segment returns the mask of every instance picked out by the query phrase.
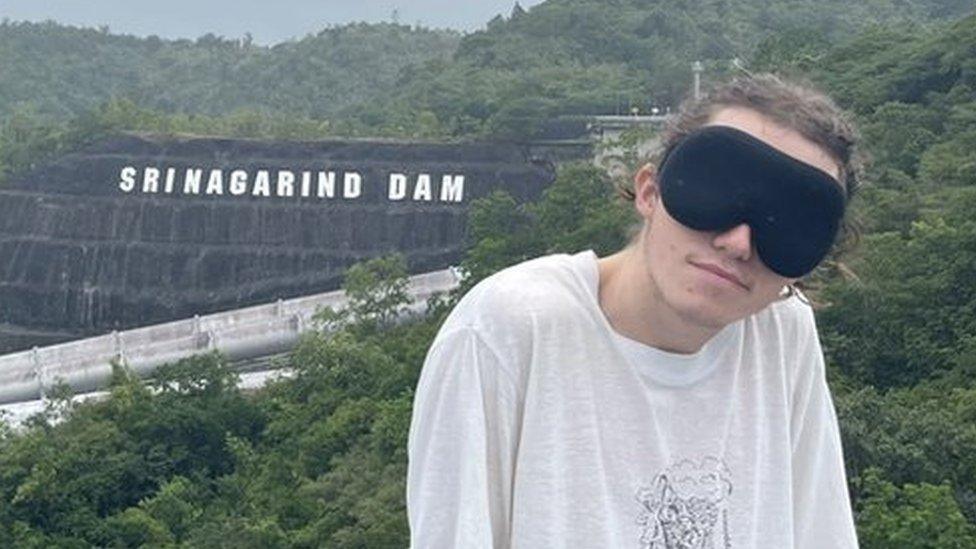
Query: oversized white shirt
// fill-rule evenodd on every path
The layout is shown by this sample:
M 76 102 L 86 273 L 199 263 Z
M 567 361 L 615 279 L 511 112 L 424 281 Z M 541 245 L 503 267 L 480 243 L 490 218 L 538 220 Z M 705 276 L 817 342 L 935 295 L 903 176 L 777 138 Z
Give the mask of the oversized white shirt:
M 599 305 L 597 255 L 591 249 L 574 255 L 557 254 L 526 261 L 487 277 L 468 292 L 449 315 L 428 352 L 415 395 L 408 447 L 407 503 L 412 548 L 559 548 L 742 549 L 749 548 L 844 549 L 857 547 L 835 410 L 825 379 L 824 361 L 811 309 L 795 297 L 775 302 L 760 312 L 726 326 L 693 355 L 669 353 L 627 338 L 612 328 Z

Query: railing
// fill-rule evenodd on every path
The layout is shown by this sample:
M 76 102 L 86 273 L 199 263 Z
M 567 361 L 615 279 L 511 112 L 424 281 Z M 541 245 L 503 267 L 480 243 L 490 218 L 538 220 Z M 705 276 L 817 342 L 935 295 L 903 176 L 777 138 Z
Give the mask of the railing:
M 76 393 L 96 391 L 107 386 L 111 377 L 113 361 L 122 361 L 138 375 L 148 377 L 158 366 L 210 350 L 218 350 L 234 361 L 246 360 L 284 352 L 296 345 L 302 333 L 312 327 L 312 316 L 321 308 L 328 306 L 338 310 L 348 303 L 342 290 L 292 299 L 139 328 L 0 356 L 0 405 L 41 399 L 50 388 L 60 381 L 65 383 Z M 423 313 L 428 298 L 437 293 L 449 291 L 458 285 L 459 277 L 457 271 L 450 268 L 409 277 L 408 291 L 411 301 L 406 310 L 407 314 Z

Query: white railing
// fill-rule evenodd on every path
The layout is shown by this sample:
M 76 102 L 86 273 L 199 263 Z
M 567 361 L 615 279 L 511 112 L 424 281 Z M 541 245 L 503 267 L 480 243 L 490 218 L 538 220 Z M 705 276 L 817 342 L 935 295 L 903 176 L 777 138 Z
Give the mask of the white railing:
M 121 360 L 139 376 L 149 376 L 158 366 L 210 350 L 218 350 L 234 362 L 285 352 L 296 345 L 302 333 L 312 327 L 312 316 L 321 308 L 328 306 L 339 310 L 348 302 L 342 290 L 319 294 L 133 329 L 0 356 L 0 405 L 42 399 L 50 388 L 60 381 L 67 384 L 76 394 L 99 390 L 107 386 L 112 374 L 111 362 Z M 410 315 L 424 312 L 428 298 L 437 293 L 448 291 L 456 287 L 460 279 L 457 270 L 451 268 L 409 277 L 408 291 L 411 301 L 406 311 Z

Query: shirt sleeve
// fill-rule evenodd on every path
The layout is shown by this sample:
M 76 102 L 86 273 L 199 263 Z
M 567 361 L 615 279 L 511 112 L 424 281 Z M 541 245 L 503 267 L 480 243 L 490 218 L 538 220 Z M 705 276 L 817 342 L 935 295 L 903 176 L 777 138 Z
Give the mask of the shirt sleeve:
M 849 495 L 837 417 L 825 376 L 824 358 L 815 326 L 811 326 L 806 345 L 801 346 L 800 367 L 794 392 L 791 427 L 794 542 L 794 549 L 814 549 L 830 547 L 836 549 L 858 548 L 858 544 Z M 814 317 L 809 311 L 811 325 Z
M 426 357 L 415 395 L 408 444 L 407 506 L 412 549 L 464 548 L 506 548 L 509 542 L 512 476 L 517 440 L 519 401 L 514 378 L 493 349 L 468 325 L 437 337 Z

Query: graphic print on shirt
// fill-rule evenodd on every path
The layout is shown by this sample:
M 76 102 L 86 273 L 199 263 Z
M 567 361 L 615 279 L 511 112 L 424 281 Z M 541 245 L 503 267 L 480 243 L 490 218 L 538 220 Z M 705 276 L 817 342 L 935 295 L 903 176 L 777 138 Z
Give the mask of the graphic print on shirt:
M 732 488 L 731 475 L 724 461 L 712 456 L 705 456 L 699 461 L 685 459 L 672 464 L 659 474 L 650 485 L 642 485 L 637 489 L 636 498 L 642 508 L 636 522 L 641 526 L 640 549 L 730 549 L 731 545 L 728 527 L 727 508 Z

